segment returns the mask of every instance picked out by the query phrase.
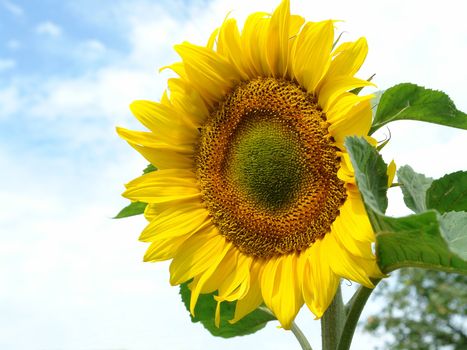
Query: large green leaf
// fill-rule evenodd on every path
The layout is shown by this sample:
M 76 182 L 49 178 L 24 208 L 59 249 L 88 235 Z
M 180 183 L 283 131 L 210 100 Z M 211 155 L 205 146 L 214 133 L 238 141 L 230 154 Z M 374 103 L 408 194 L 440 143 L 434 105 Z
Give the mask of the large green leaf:
M 347 137 L 345 141 L 345 146 L 350 155 L 351 161 L 355 171 L 355 175 L 360 191 L 365 199 L 365 204 L 370 207 L 373 211 L 383 213 L 386 211 L 388 203 L 387 200 L 387 185 L 388 181 L 387 170 L 387 166 L 375 148 L 370 145 L 364 138 L 354 137 Z
M 420 174 L 416 174 L 410 167 L 403 167 L 399 174 L 406 189 L 404 194 L 406 201 L 412 209 L 421 213 L 399 218 L 390 217 L 383 214 L 384 202 L 380 197 L 387 194 L 381 189 L 388 178 L 383 171 L 384 162 L 381 157 L 370 144 L 355 138 L 346 138 L 346 147 L 350 155 L 355 172 L 355 176 L 371 222 L 376 234 L 376 252 L 378 264 L 381 270 L 386 273 L 402 267 L 414 266 L 448 271 L 467 274 L 467 262 L 463 259 L 467 250 L 466 243 L 465 217 L 458 213 L 455 217 L 451 214 L 447 214 L 445 219 L 435 210 L 424 211 L 425 195 L 416 191 L 426 191 L 429 186 L 429 179 Z M 456 191 L 462 190 L 456 187 Z
M 440 225 L 441 232 L 449 247 L 451 251 L 455 252 L 458 256 L 467 261 L 467 212 L 463 211 L 453 211 L 445 213 L 439 217 Z
M 410 166 L 406 165 L 399 168 L 397 172 L 398 180 L 402 190 L 405 204 L 416 213 L 419 213 L 427 210 L 426 201 L 426 192 L 431 185 L 434 179 L 426 177 L 422 174 L 416 173 Z
M 203 325 L 212 335 L 227 338 L 251 334 L 265 327 L 268 321 L 276 320 L 273 315 L 261 309 L 257 309 L 232 325 L 229 321 L 234 318 L 235 302 L 222 302 L 221 307 L 220 327 L 216 327 L 214 319 L 217 302 L 214 299 L 214 293 L 208 294 L 200 294 L 195 310 L 195 317 L 191 316 L 192 322 L 201 322 Z M 180 293 L 183 301 L 188 311 L 190 302 L 191 292 L 187 283 L 180 285 Z
M 439 179 L 434 181 L 426 194 L 426 203 L 428 208 L 436 209 L 438 212 L 443 213 L 450 211 L 467 211 L 467 171 L 459 171 L 457 172 L 446 175 Z
M 441 233 L 436 211 L 428 211 L 423 213 L 400 218 L 393 218 L 385 216 L 379 216 L 379 225 L 383 228 L 376 235 L 376 253 L 380 269 L 386 273 L 402 267 L 420 267 L 447 271 L 467 274 L 467 262 L 457 255 L 455 253 Z
M 452 100 L 444 92 L 427 89 L 410 83 L 403 83 L 392 87 L 384 92 L 381 98 L 370 130 L 370 134 L 389 122 L 400 120 L 415 120 L 429 122 L 458 128 L 467 129 L 467 114 L 458 110 Z

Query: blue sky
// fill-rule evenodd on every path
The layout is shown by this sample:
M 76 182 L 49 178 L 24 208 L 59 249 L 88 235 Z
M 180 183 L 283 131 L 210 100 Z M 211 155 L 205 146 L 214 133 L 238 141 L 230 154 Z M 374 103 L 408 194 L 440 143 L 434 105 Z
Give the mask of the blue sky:
M 133 99 L 159 100 L 169 73 L 157 73 L 158 68 L 178 60 L 171 46 L 184 40 L 202 44 L 228 13 L 241 20 L 252 11 L 271 11 L 277 3 L 269 1 L 148 1 L 144 0 L 92 1 L 28 1 L 0 0 L 0 205 L 0 349 L 38 349 L 122 349 L 135 350 L 158 349 L 255 349 L 259 343 L 271 350 L 296 346 L 293 336 L 272 324 L 258 334 L 229 341 L 213 338 L 198 325 L 191 324 L 180 302 L 177 289 L 169 286 L 167 264 L 142 264 L 145 245 L 136 240 L 145 223 L 140 217 L 119 221 L 109 219 L 126 203 L 120 196 L 124 183 L 137 176 L 146 162 L 115 135 L 115 125 L 141 129 L 127 107 Z M 446 0 L 441 8 L 438 1 L 329 1 L 325 2 L 292 0 L 292 11 L 312 20 L 334 18 L 346 20 L 338 25 L 347 41 L 366 35 L 370 46 L 370 53 L 360 76 L 365 78 L 377 72 L 375 81 L 381 89 L 407 81 L 448 92 L 460 109 L 467 111 L 465 72 L 467 26 L 463 17 L 467 9 L 462 1 Z M 384 150 L 386 160 L 394 158 L 399 165 L 409 163 L 419 171 L 437 178 L 446 172 L 467 168 L 466 159 L 458 153 L 467 146 L 465 131 L 408 122 L 391 125 L 392 141 Z M 319 325 L 304 308 L 297 320 L 309 337 L 315 349 L 319 349 Z M 407 213 L 400 204 L 400 195 L 394 191 L 391 195 L 393 213 Z M 368 344 L 378 341 L 360 337 Z

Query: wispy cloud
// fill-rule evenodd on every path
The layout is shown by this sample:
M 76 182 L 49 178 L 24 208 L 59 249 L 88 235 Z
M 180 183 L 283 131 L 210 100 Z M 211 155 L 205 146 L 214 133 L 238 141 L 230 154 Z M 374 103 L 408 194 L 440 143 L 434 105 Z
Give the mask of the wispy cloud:
M 11 39 L 6 42 L 6 47 L 11 50 L 16 50 L 20 48 L 21 46 L 21 42 L 19 40 L 13 39 Z
M 20 102 L 21 98 L 17 87 L 13 86 L 10 86 L 0 90 L 0 121 L 9 119 L 15 113 L 19 110 L 20 106 Z
M 24 10 L 18 5 L 11 1 L 5 0 L 3 0 L 2 3 L 3 6 L 7 11 L 16 16 L 23 16 L 24 14 Z
M 0 58 L 0 72 L 14 68 L 16 65 L 16 61 L 12 59 L 4 59 Z
M 61 27 L 54 23 L 50 21 L 46 21 L 37 25 L 36 30 L 37 33 L 43 35 L 47 35 L 51 37 L 57 37 L 61 36 L 62 32 L 62 31 Z

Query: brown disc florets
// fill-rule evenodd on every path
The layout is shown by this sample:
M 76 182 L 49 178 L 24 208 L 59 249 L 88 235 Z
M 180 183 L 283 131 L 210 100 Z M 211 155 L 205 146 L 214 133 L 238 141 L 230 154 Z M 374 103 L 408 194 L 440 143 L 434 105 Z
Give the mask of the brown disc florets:
M 346 199 L 344 183 L 336 177 L 340 162 L 328 132 L 326 118 L 313 97 L 293 82 L 272 78 L 259 78 L 238 85 L 212 113 L 202 128 L 196 159 L 196 169 L 204 202 L 221 234 L 245 254 L 264 258 L 303 250 L 330 231 L 331 225 L 339 213 L 339 208 Z

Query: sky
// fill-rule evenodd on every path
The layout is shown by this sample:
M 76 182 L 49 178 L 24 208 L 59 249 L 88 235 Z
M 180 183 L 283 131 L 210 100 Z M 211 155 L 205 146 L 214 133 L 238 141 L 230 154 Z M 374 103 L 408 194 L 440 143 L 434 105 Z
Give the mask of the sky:
M 192 324 L 175 287 L 169 285 L 168 263 L 151 264 L 141 262 L 146 246 L 137 239 L 145 223 L 142 217 L 119 220 L 110 219 L 127 203 L 120 195 L 126 182 L 139 175 L 147 163 L 115 134 L 117 124 L 132 129 L 141 129 L 127 107 L 135 99 L 159 100 L 170 74 L 157 69 L 178 60 L 172 46 L 185 40 L 203 45 L 212 30 L 221 24 L 227 13 L 241 22 L 253 11 L 272 11 L 279 1 L 166 0 L 36 1 L 0 0 L 0 230 L 0 348 L 7 350 L 62 350 L 255 349 L 260 345 L 270 349 L 300 349 L 293 336 L 272 322 L 263 330 L 253 335 L 226 340 L 212 337 L 198 324 Z M 374 80 L 380 90 L 401 82 L 411 82 L 448 93 L 460 110 L 467 111 L 466 69 L 467 45 L 466 3 L 459 0 L 431 1 L 292 0 L 292 11 L 314 21 L 331 18 L 341 20 L 338 25 L 345 41 L 365 36 L 369 43 L 369 56 L 359 76 L 365 79 L 376 72 Z M 436 178 L 445 173 L 467 168 L 465 131 L 426 124 L 404 121 L 389 125 L 392 140 L 382 153 L 386 161 L 394 159 L 398 165 L 409 164 L 417 171 Z M 319 324 L 305 307 L 296 319 L 315 349 L 320 349 Z M 390 214 L 407 215 L 398 190 L 390 190 Z M 358 333 L 352 349 L 369 349 L 380 340 Z M 343 283 L 344 293 L 348 298 L 354 287 Z M 376 136 L 383 139 L 390 132 L 386 128 Z M 368 305 L 369 310 L 377 310 L 375 303 Z

